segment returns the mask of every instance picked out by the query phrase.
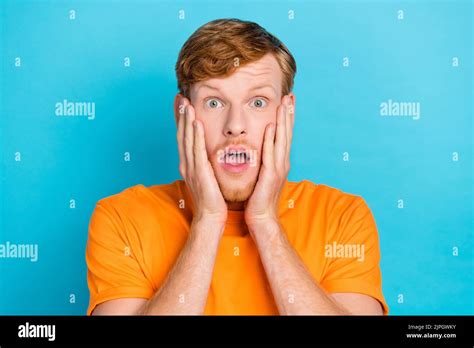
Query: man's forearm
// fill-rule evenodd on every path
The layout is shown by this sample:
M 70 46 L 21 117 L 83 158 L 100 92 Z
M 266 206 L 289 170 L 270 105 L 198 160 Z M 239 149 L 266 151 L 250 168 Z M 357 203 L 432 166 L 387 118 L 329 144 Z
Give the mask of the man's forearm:
M 272 221 L 263 223 L 253 228 L 253 233 L 267 277 L 271 286 L 275 301 L 281 315 L 346 315 L 350 313 L 329 296 L 325 292 L 316 282 L 305 266 L 302 261 L 288 241 L 284 232 L 278 222 Z
M 161 288 L 145 305 L 139 314 L 146 315 L 203 315 L 206 303 L 218 247 L 224 226 L 209 222 L 193 222 L 189 237 L 177 261 Z

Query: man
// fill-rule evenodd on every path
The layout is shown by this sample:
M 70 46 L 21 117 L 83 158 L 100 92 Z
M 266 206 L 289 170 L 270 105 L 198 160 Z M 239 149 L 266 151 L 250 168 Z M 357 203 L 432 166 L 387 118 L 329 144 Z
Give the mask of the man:
M 388 314 L 388 309 L 381 290 L 380 257 L 376 224 L 368 207 L 361 197 L 344 193 L 337 189 L 307 181 L 290 182 L 286 179 L 290 168 L 290 149 L 295 113 L 295 95 L 291 92 L 296 68 L 293 56 L 279 40 L 255 23 L 231 19 L 211 21 L 198 29 L 183 46 L 176 65 L 179 92 L 175 99 L 175 112 L 181 179 L 170 184 L 147 187 L 138 185 L 98 202 L 90 222 L 86 257 L 88 268 L 88 283 L 91 295 L 88 314 L 237 314 L 299 315 L 304 314 Z

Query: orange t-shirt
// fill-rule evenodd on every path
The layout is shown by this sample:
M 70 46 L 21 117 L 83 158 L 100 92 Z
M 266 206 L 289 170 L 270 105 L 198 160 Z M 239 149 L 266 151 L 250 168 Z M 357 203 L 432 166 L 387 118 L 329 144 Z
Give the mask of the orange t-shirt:
M 87 312 L 88 316 L 99 303 L 120 298 L 151 298 L 164 282 L 186 242 L 192 218 L 192 209 L 191 197 L 184 181 L 179 180 L 170 184 L 150 186 L 137 185 L 129 188 L 120 193 L 100 200 L 97 204 L 90 220 L 86 256 L 90 302 Z M 380 254 L 376 224 L 370 210 L 362 198 L 322 184 L 317 185 L 305 180 L 300 182 L 286 182 L 282 191 L 279 212 L 280 222 L 289 241 L 298 254 L 317 283 L 328 292 L 349 292 L 367 294 L 382 303 L 384 314 L 388 314 L 388 308 L 383 296 L 381 287 Z M 278 315 L 278 311 L 256 246 L 246 226 L 242 211 L 229 211 L 227 223 L 219 246 L 204 314 L 229 315 Z

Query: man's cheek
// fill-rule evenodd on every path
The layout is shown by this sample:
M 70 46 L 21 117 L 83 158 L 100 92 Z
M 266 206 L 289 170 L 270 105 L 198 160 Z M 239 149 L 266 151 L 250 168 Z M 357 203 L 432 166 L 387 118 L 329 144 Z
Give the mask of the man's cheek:
M 272 123 L 276 123 L 277 119 L 277 114 L 279 105 L 272 107 L 265 112 L 265 122 L 264 120 L 265 125 Z

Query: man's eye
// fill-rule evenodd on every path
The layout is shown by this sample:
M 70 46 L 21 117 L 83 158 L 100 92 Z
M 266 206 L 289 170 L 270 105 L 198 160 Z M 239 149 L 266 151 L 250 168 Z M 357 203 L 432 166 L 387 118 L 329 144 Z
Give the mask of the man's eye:
M 222 106 L 222 104 L 219 100 L 215 99 L 210 99 L 206 101 L 206 106 L 208 106 L 210 108 L 217 108 Z
M 257 108 L 262 108 L 266 106 L 267 105 L 267 101 L 265 99 L 261 98 L 257 98 L 252 101 L 252 106 L 256 107 Z

